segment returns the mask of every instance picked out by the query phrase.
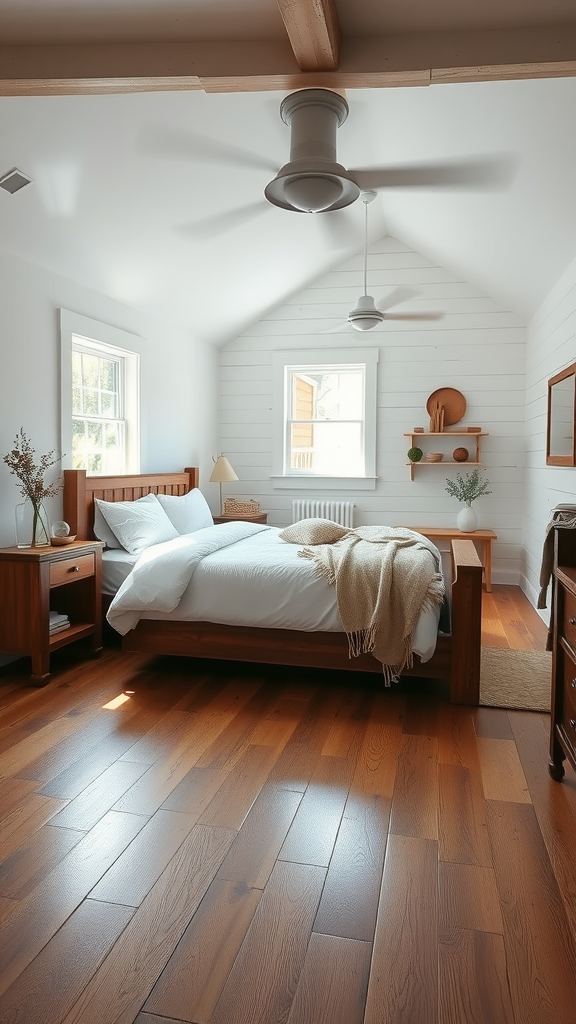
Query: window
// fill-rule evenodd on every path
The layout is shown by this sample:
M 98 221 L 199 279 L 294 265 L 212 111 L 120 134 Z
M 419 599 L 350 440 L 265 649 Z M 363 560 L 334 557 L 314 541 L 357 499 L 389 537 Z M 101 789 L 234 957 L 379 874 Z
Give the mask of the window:
M 134 349 L 140 340 L 127 333 L 62 309 L 61 314 L 62 357 L 62 446 L 67 455 L 67 463 L 74 468 L 85 468 L 90 475 L 112 475 L 139 471 L 139 352 Z
M 314 352 L 294 352 L 274 353 L 275 397 L 275 444 L 274 485 L 296 487 L 311 485 L 340 486 L 347 480 L 350 487 L 375 487 L 376 377 L 378 350 L 356 350 L 350 354 L 345 350 L 321 350 Z

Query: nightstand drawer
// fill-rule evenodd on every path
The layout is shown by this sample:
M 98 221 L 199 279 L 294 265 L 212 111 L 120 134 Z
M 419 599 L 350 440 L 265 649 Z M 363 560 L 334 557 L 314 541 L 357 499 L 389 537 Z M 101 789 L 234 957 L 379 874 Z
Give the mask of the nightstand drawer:
M 50 588 L 55 587 L 94 575 L 95 567 L 94 554 L 90 553 L 59 561 L 50 563 Z
M 563 635 L 573 651 L 576 651 L 576 597 L 566 590 L 564 590 L 564 602 L 563 621 L 562 625 Z

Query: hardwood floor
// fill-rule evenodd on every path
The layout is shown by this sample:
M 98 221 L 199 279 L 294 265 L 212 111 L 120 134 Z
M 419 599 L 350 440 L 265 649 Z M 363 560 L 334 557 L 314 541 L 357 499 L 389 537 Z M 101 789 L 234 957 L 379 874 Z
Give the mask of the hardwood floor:
M 386 691 L 375 677 L 131 656 L 111 647 L 100 661 L 83 661 L 80 648 L 66 647 L 53 658 L 53 678 L 44 690 L 29 687 L 26 660 L 0 672 L 0 843 L 0 1021 L 4 1024 L 179 1024 L 576 1024 L 576 777 L 569 766 L 562 784 L 548 776 L 548 715 L 454 706 L 414 680 Z M 547 629 L 517 588 L 497 587 L 484 597 L 483 643 L 494 646 L 543 650 Z

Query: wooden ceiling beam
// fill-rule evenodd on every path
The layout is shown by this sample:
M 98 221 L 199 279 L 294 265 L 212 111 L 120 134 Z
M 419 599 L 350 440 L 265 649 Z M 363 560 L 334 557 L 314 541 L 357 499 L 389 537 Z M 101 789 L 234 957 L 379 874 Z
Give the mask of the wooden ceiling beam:
M 341 35 L 335 0 L 277 0 L 291 46 L 300 70 L 304 72 L 333 71 L 338 68 L 340 51 Z
M 0 46 L 0 96 L 201 90 L 208 92 L 290 91 L 299 88 L 321 87 L 341 90 L 420 86 L 445 83 L 576 76 L 576 25 L 552 29 L 501 30 L 494 32 L 420 34 L 343 40 L 337 70 L 302 71 L 288 39 L 249 41 L 74 45 Z

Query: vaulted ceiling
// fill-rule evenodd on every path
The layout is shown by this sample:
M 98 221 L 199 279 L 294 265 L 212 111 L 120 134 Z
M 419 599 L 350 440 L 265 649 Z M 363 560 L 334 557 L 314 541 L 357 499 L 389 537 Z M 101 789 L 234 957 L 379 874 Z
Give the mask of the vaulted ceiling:
M 337 132 L 338 160 L 347 167 L 393 167 L 482 158 L 507 158 L 516 171 L 503 189 L 386 188 L 370 209 L 372 238 L 388 231 L 528 318 L 576 252 L 576 204 L 573 184 L 576 159 L 576 6 L 569 0 L 395 0 L 0 0 L 0 177 L 15 166 L 33 178 L 33 184 L 12 195 L 0 191 L 0 247 L 220 344 L 231 338 L 270 307 L 361 247 L 362 211 L 359 202 L 337 214 L 296 214 L 269 206 L 262 189 L 288 159 L 289 131 L 279 116 L 280 101 L 291 90 L 315 86 L 345 91 L 351 113 Z

